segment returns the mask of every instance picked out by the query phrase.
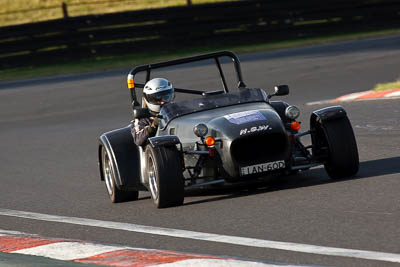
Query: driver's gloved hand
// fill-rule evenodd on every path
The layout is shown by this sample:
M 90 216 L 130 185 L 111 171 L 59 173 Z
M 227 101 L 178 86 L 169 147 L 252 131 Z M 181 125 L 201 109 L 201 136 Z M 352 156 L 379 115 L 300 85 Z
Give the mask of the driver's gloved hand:
M 152 134 L 156 132 L 159 124 L 159 118 L 154 118 L 151 125 L 146 127 L 150 135 L 151 134 Z
M 159 124 L 159 118 L 155 117 L 151 125 L 152 128 L 157 129 Z

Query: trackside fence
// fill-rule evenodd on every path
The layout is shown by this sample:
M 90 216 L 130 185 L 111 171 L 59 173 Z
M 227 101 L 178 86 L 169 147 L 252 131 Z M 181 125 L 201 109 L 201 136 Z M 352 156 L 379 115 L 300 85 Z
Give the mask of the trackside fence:
M 160 50 L 175 50 L 184 48 L 221 45 L 247 44 L 299 38 L 358 31 L 400 27 L 400 1 L 396 0 L 290 0 L 269 0 L 249 1 L 240 1 L 175 7 L 108 14 L 73 17 L 23 25 L 0 27 L 0 69 L 28 66 L 35 66 L 46 63 L 55 63 L 72 59 L 121 55 Z

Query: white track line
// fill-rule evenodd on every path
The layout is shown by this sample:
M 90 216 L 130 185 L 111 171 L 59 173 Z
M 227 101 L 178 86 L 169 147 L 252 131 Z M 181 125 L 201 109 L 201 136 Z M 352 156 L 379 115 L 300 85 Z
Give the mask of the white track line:
M 170 263 L 159 264 L 154 267 L 195 267 L 199 266 L 202 267 L 207 266 L 230 267 L 289 267 L 312 266 L 310 265 L 297 265 L 280 263 L 274 264 L 268 264 L 260 262 L 239 261 L 237 260 L 226 260 L 206 259 L 191 259 L 185 260 Z
M 400 97 L 400 91 L 395 91 L 397 92 L 393 92 L 385 95 L 384 97 L 390 97 L 388 98 L 393 97 Z
M 369 93 L 371 93 L 371 91 L 362 91 L 364 92 L 359 92 L 353 93 L 346 95 L 333 99 L 334 102 L 351 101 L 365 95 Z
M 362 259 L 393 262 L 400 263 L 400 254 L 389 253 L 350 249 L 337 248 L 295 243 L 287 242 L 273 241 L 251 238 L 223 235 L 175 229 L 147 226 L 134 224 L 106 221 L 96 220 L 83 218 L 59 216 L 44 214 L 4 209 L 0 209 L 0 216 L 8 216 L 31 219 L 50 222 L 55 222 L 112 229 L 151 234 L 174 237 L 223 243 L 253 247 L 275 249 L 331 256 L 350 257 Z
M 117 250 L 115 246 L 108 246 L 88 243 L 74 242 L 60 242 L 56 243 L 44 245 L 35 247 L 17 250 L 11 253 L 23 254 L 28 255 L 43 256 L 55 259 L 62 260 L 73 260 L 91 257 L 100 254 Z M 122 247 L 119 249 L 123 249 Z

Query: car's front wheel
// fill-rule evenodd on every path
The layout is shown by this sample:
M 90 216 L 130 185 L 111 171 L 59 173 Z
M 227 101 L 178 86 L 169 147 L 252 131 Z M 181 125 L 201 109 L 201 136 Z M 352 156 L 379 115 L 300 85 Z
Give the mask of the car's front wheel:
M 107 191 L 111 201 L 115 203 L 133 200 L 137 200 L 139 192 L 137 191 L 124 191 L 119 189 L 116 184 L 115 179 L 115 173 L 117 167 L 113 160 L 111 156 L 102 145 L 101 152 L 101 165 L 104 179 Z
M 344 118 L 323 122 L 323 125 L 317 124 L 316 129 L 318 140 L 316 140 L 319 147 L 325 146 L 327 150 L 325 163 L 324 166 L 330 178 L 335 179 L 350 177 L 356 175 L 359 169 L 359 156 L 355 137 L 349 118 L 345 117 Z
M 184 179 L 182 173 L 182 164 L 180 158 L 179 152 L 176 147 L 172 146 L 166 147 L 158 147 L 154 148 L 148 145 L 146 149 L 147 170 L 149 185 L 148 187 L 155 205 L 159 208 L 163 208 L 182 205 L 184 200 Z

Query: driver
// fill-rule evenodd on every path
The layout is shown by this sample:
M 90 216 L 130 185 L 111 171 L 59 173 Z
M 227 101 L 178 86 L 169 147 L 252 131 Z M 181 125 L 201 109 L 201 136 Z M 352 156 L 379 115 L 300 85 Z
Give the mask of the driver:
M 146 83 L 144 87 L 143 94 L 143 107 L 147 107 L 149 109 L 150 113 L 154 115 L 154 117 L 147 118 L 135 119 L 131 126 L 131 131 L 135 144 L 139 146 L 146 145 L 149 137 L 152 137 L 156 134 L 159 122 L 159 118 L 156 118 L 160 111 L 161 106 L 172 101 L 175 95 L 173 86 L 169 81 L 163 78 L 154 78 Z

